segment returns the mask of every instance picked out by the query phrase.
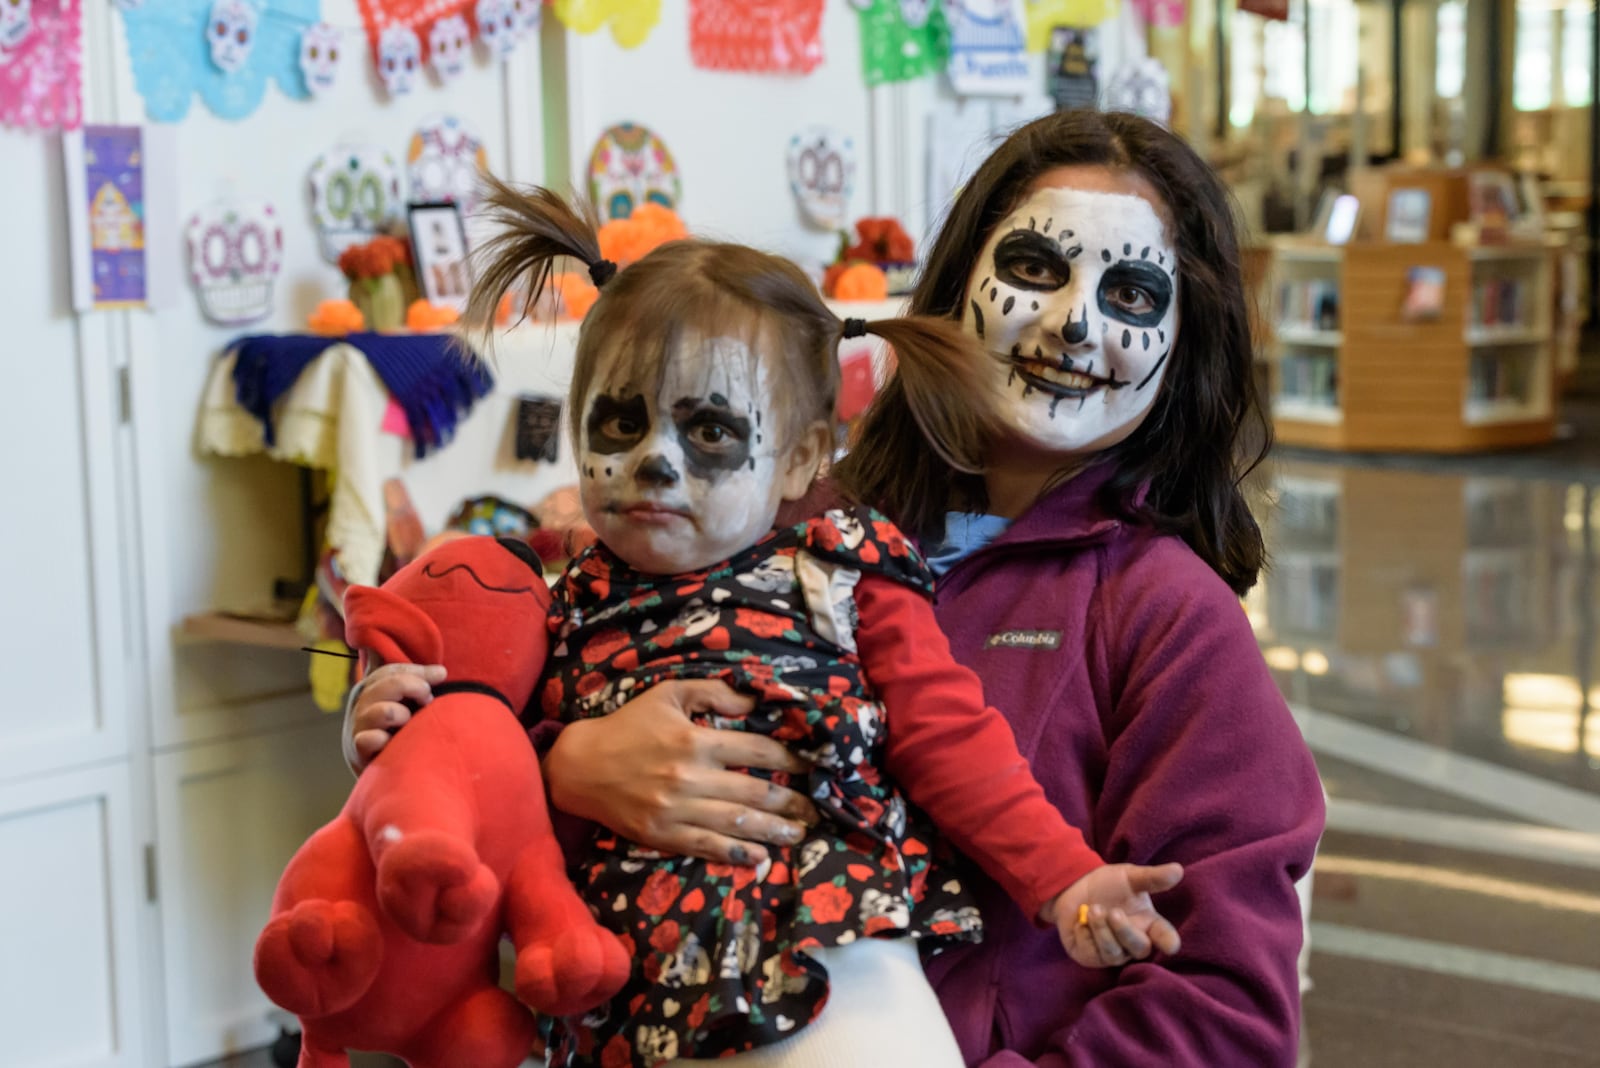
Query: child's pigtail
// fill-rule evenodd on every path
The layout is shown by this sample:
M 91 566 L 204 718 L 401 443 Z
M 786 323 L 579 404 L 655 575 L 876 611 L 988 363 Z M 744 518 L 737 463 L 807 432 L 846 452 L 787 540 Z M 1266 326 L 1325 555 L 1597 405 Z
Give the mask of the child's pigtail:
M 866 322 L 857 318 L 843 322 L 842 338 L 871 334 L 888 342 L 895 359 L 894 379 L 930 448 L 951 467 L 960 472 L 977 473 L 982 469 L 987 449 L 1002 425 L 993 380 L 984 363 L 994 359 L 952 321 L 926 316 L 912 316 Z
M 524 293 L 519 318 L 528 316 L 550 281 L 557 261 L 567 256 L 583 262 L 596 286 L 602 286 L 616 273 L 616 265 L 601 257 L 595 222 L 588 212 L 571 204 L 552 191 L 541 186 L 518 190 L 490 175 L 484 175 L 486 217 L 498 232 L 475 253 L 475 281 L 465 312 L 466 324 L 488 343 L 503 296 L 522 283 Z

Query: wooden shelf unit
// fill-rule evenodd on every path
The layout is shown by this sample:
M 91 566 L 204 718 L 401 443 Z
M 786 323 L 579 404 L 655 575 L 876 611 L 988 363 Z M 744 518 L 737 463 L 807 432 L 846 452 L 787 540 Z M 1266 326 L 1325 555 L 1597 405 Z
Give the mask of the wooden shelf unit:
M 1269 290 L 1271 402 L 1277 439 L 1286 444 L 1335 450 L 1465 452 L 1542 443 L 1554 437 L 1555 380 L 1552 312 L 1553 256 L 1542 244 L 1466 247 L 1444 242 L 1409 244 L 1360 242 L 1341 247 L 1307 243 L 1301 239 L 1275 243 Z M 1433 268 L 1444 276 L 1442 305 L 1436 318 L 1408 322 L 1401 314 L 1412 268 Z M 1516 316 L 1506 323 L 1474 311 L 1480 296 L 1491 301 L 1496 283 L 1514 283 Z

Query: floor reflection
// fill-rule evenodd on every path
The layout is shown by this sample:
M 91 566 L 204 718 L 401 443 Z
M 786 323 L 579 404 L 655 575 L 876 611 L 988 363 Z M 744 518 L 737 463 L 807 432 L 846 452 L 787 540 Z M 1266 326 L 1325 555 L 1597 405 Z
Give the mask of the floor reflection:
M 1317 757 L 1329 796 L 1329 829 L 1318 856 L 1312 914 L 1312 991 L 1306 1001 L 1306 1062 L 1346 1065 L 1600 1065 L 1600 646 L 1600 470 L 1559 478 L 1522 477 L 1499 468 L 1477 474 L 1460 463 L 1445 471 L 1279 458 L 1267 475 L 1272 503 L 1263 516 L 1273 567 L 1245 603 L 1260 644 Z

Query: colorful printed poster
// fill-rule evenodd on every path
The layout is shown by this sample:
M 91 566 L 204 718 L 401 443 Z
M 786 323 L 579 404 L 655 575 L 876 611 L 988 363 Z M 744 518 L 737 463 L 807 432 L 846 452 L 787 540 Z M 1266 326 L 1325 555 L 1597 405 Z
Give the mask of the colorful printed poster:
M 1095 108 L 1099 97 L 1099 59 L 1098 34 L 1094 28 L 1061 26 L 1053 29 L 1048 55 L 1047 82 L 1057 110 Z
M 1046 52 L 1051 44 L 1053 31 L 1060 26 L 1093 27 L 1112 18 L 1118 13 L 1118 0 L 1028 0 L 1026 9 L 1027 29 L 1027 47 L 1029 51 Z
M 1025 52 L 1024 20 L 1018 0 L 949 0 L 951 27 L 950 60 L 947 68 L 952 86 L 959 95 L 1025 95 L 1035 87 Z
M 869 86 L 915 79 L 944 69 L 950 57 L 950 29 L 939 0 L 851 0 L 859 9 L 861 43 L 864 79 Z
M 822 61 L 823 53 L 820 35 L 824 0 L 690 0 L 690 48 L 693 64 L 704 69 L 789 74 L 807 74 Z
M 0 123 L 19 127 L 76 129 L 81 124 L 81 33 L 80 0 L 34 0 L 33 4 L 0 3 Z
M 304 99 L 311 95 L 301 64 L 303 32 L 320 21 L 320 0 L 164 0 L 121 9 L 136 86 L 145 102 L 146 114 L 156 122 L 175 122 L 185 117 L 196 92 L 215 114 L 232 120 L 248 116 L 260 105 L 270 80 L 291 98 Z
M 146 279 L 144 201 L 144 176 L 141 129 L 137 127 L 85 126 L 83 154 L 87 218 L 89 226 L 89 257 L 94 309 L 144 305 L 147 297 Z

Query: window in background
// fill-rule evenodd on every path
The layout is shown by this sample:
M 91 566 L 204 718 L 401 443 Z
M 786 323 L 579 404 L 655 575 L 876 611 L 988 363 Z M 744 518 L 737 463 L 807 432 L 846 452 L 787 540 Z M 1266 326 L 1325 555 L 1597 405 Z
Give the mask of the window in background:
M 1550 0 L 1518 0 L 1516 8 L 1516 27 L 1514 47 L 1513 104 L 1516 109 L 1524 111 L 1547 109 L 1552 105 L 1554 24 L 1556 15 Z
M 1591 83 L 1591 44 L 1592 22 L 1595 16 L 1594 0 L 1576 0 L 1566 4 L 1563 11 L 1561 70 L 1564 103 L 1571 107 L 1586 107 L 1591 105 L 1590 93 Z
M 1291 4 L 1289 21 L 1265 20 L 1246 12 L 1234 12 L 1230 40 L 1231 81 L 1230 123 L 1237 127 L 1249 126 L 1264 100 L 1282 100 L 1285 110 L 1298 113 L 1306 107 L 1305 18 L 1309 6 L 1312 35 L 1319 47 L 1312 53 L 1310 110 L 1317 115 L 1351 111 L 1356 80 L 1359 39 L 1358 9 L 1355 0 L 1299 0 Z
M 1465 0 L 1444 0 L 1437 9 L 1437 31 L 1435 88 L 1437 97 L 1442 100 L 1452 100 L 1460 97 L 1464 88 L 1466 40 L 1465 26 L 1466 12 Z

